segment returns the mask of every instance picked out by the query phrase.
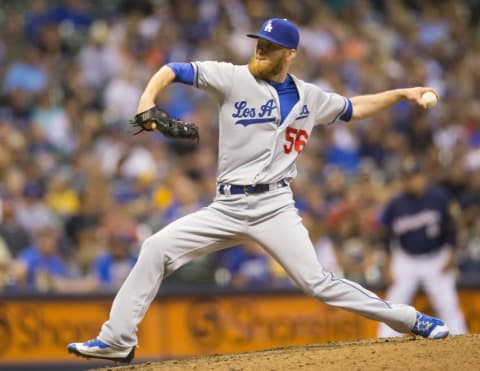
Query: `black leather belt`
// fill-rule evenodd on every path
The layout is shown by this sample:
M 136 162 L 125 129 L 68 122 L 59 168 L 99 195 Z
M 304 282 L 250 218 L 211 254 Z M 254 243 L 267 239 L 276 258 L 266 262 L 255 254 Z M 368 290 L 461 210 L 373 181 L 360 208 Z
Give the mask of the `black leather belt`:
M 284 180 L 279 181 L 281 182 L 270 184 L 244 185 L 234 185 L 220 184 L 219 188 L 219 192 L 224 195 L 225 194 L 254 194 L 266 192 L 275 189 L 281 188 L 286 186 L 289 184 Z

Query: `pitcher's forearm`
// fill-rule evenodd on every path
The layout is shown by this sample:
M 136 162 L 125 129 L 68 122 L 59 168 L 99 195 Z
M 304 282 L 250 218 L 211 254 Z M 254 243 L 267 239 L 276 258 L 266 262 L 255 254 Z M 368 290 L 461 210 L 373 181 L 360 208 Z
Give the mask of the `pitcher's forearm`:
M 407 100 L 406 89 L 396 89 L 394 90 L 390 90 L 376 94 L 362 95 L 351 98 L 353 108 L 352 119 L 357 120 L 365 119 L 378 113 L 390 107 L 403 100 Z
M 140 99 L 137 111 L 139 113 L 144 111 L 154 106 L 155 104 L 155 100 L 159 93 L 163 90 L 174 81 L 175 77 L 175 73 L 169 66 L 164 66 L 155 73 L 149 81 Z

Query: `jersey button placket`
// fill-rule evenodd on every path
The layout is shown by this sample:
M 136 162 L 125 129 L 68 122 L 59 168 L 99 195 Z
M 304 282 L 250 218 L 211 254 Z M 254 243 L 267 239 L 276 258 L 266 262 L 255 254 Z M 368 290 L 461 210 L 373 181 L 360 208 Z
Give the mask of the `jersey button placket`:
M 273 148 L 270 149 L 269 157 L 264 163 L 260 171 L 255 175 L 253 184 L 256 184 L 257 179 L 262 173 L 266 171 L 271 167 L 277 146 L 278 137 L 281 118 L 280 109 L 280 101 L 278 95 L 276 91 L 272 86 L 265 82 L 264 83 L 265 85 L 272 98 L 273 98 L 276 106 L 277 116 L 276 120 L 272 125 L 275 127 L 273 128 L 275 133 L 274 135 Z

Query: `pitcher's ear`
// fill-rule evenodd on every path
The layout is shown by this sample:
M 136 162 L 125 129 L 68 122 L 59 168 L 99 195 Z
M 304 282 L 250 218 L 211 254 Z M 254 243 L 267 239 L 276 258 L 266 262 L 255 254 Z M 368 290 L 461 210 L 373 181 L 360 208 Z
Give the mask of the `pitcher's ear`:
M 297 52 L 295 49 L 288 49 L 288 56 L 292 58 L 294 58 L 296 56 Z

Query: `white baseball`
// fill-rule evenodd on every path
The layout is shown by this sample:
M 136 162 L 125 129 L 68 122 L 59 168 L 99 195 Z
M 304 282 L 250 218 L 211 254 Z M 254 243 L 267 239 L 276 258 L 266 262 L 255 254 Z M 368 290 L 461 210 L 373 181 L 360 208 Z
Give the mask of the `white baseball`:
M 426 108 L 431 108 L 437 104 L 438 100 L 437 96 L 433 93 L 429 91 L 429 92 L 424 93 L 421 98 L 421 100 L 426 106 Z

